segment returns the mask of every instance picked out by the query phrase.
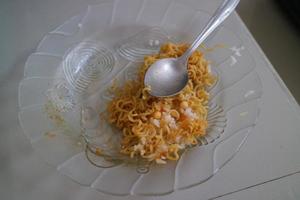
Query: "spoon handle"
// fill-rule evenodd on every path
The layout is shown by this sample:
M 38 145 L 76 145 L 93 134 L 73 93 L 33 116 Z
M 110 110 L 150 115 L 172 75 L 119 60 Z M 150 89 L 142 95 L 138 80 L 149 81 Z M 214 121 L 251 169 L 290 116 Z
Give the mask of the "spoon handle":
M 188 61 L 187 60 L 190 56 L 206 38 L 223 22 L 234 10 L 238 4 L 240 0 L 224 0 L 220 7 L 217 9 L 205 27 L 202 31 L 197 37 L 186 52 L 182 55 L 180 59 L 184 62 Z

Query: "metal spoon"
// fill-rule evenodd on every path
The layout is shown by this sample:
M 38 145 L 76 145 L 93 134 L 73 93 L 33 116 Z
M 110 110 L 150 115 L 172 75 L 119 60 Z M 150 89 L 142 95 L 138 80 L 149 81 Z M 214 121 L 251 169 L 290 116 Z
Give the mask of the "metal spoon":
M 144 83 L 146 86 L 150 86 L 150 94 L 154 96 L 161 97 L 165 97 L 172 96 L 177 94 L 187 85 L 188 81 L 187 63 L 188 59 L 191 55 L 206 38 L 232 13 L 239 2 L 239 0 L 225 0 L 222 4 L 216 11 L 203 30 L 197 37 L 186 52 L 181 56 L 177 58 L 171 58 L 161 59 L 152 64 L 145 74 Z

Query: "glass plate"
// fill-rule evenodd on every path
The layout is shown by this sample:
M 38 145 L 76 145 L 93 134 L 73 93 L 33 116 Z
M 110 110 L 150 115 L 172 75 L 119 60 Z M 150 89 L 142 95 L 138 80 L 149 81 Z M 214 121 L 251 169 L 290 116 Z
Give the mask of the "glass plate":
M 136 68 L 145 56 L 157 52 L 161 44 L 169 41 L 176 42 L 190 42 L 205 24 L 209 17 L 205 10 L 196 10 L 192 7 L 171 1 L 149 0 L 128 0 L 116 1 L 112 0 L 89 6 L 86 12 L 72 18 L 45 36 L 38 46 L 36 51 L 30 55 L 25 65 L 24 78 L 19 85 L 19 120 L 24 131 L 39 154 L 49 163 L 57 167 L 58 171 L 79 183 L 105 193 L 116 195 L 164 195 L 180 189 L 184 189 L 201 184 L 213 176 L 237 154 L 256 124 L 259 113 L 260 98 L 263 92 L 259 76 L 256 72 L 254 60 L 237 35 L 223 26 L 217 29 L 204 44 L 202 48 L 207 59 L 211 61 L 212 72 L 219 78 L 216 84 L 209 89 L 211 96 L 209 114 L 209 125 L 207 137 L 199 139 L 200 145 L 186 150 L 177 162 L 170 162 L 165 165 L 148 165 L 142 162 L 128 162 L 117 152 L 118 137 L 111 137 L 115 130 L 104 121 L 99 120 L 98 113 L 105 109 L 105 104 L 112 97 L 107 90 L 116 80 L 120 83 L 135 77 Z M 105 149 L 105 156 L 97 156 L 97 148 Z

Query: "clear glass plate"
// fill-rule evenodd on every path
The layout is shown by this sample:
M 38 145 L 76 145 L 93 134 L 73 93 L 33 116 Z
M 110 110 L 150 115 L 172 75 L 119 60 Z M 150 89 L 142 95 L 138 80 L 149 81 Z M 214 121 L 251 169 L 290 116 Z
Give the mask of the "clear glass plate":
M 106 102 L 112 97 L 107 90 L 116 80 L 120 83 L 135 77 L 136 69 L 144 56 L 158 51 L 161 44 L 169 41 L 176 42 L 190 42 L 201 29 L 210 16 L 206 11 L 193 9 L 192 7 L 171 1 L 149 0 L 128 0 L 116 1 L 112 0 L 89 6 L 86 12 L 72 18 L 44 37 L 36 51 L 29 56 L 25 66 L 24 77 L 19 86 L 19 117 L 22 128 L 39 154 L 49 163 L 57 167 L 58 171 L 80 184 L 94 188 L 105 193 L 116 195 L 164 195 L 180 189 L 185 189 L 203 183 L 215 174 L 237 154 L 256 124 L 259 113 L 259 101 L 263 92 L 260 79 L 255 70 L 255 62 L 237 35 L 223 26 L 217 29 L 204 44 L 206 58 L 211 61 L 212 72 L 218 77 L 217 83 L 209 89 L 211 96 L 209 114 L 209 125 L 207 137 L 200 139 L 200 145 L 186 150 L 178 162 L 170 162 L 165 165 L 148 165 L 142 162 L 130 161 L 119 155 L 117 150 L 118 138 L 115 130 L 104 121 L 100 121 L 98 114 L 105 109 Z M 98 146 L 106 151 L 106 157 L 96 155 Z

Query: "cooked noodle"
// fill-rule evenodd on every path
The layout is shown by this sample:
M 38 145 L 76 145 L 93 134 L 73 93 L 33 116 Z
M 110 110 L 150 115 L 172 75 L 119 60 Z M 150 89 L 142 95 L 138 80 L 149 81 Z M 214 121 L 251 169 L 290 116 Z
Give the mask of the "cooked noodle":
M 214 76 L 210 73 L 209 62 L 204 59 L 203 55 L 199 50 L 193 53 L 188 62 L 189 83 L 177 96 L 162 98 L 154 97 L 147 93 L 151 89 L 147 87 L 143 83 L 145 73 L 151 64 L 160 58 L 178 57 L 184 53 L 189 46 L 185 44 L 178 44 L 167 43 L 161 47 L 160 51 L 157 55 L 146 56 L 142 65 L 139 69 L 137 80 L 128 80 L 123 87 L 113 87 L 113 93 L 115 97 L 108 103 L 107 109 L 109 117 L 109 122 L 122 130 L 121 153 L 132 157 L 139 157 L 162 164 L 169 160 L 179 160 L 179 151 L 187 147 L 198 143 L 197 138 L 204 136 L 208 125 L 207 120 L 207 115 L 209 95 L 206 89 L 215 82 Z

